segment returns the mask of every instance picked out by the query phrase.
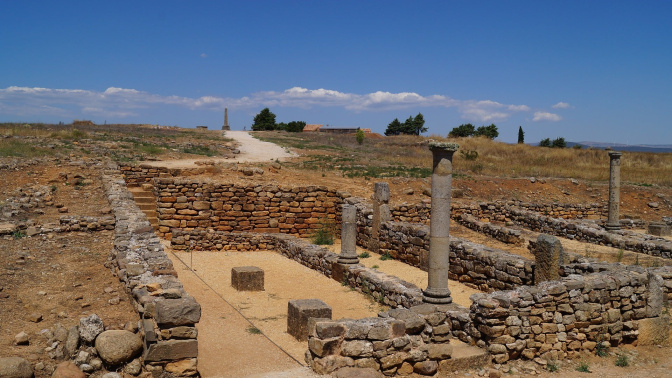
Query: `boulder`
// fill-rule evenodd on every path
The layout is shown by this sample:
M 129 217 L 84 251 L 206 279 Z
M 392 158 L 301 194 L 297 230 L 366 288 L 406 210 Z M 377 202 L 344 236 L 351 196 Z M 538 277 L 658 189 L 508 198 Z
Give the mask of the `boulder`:
M 95 342 L 95 346 L 100 358 L 107 364 L 113 366 L 121 365 L 130 361 L 139 355 L 142 350 L 143 346 L 142 340 L 138 335 L 125 330 L 110 330 L 101 333 L 97 338 Z
M 0 377 L 7 378 L 29 378 L 33 377 L 33 369 L 30 363 L 26 360 L 22 358 L 18 357 L 5 357 L 0 359 Z

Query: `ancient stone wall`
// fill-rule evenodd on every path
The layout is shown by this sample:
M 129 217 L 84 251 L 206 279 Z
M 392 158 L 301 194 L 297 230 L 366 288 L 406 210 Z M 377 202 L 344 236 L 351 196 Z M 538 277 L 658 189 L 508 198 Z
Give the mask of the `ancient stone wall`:
M 170 169 L 162 167 L 155 167 L 147 165 L 131 166 L 133 165 L 121 165 L 119 168 L 127 184 L 134 185 L 151 182 L 153 178 L 164 177 L 172 177 L 173 175 Z
M 597 219 L 607 217 L 607 207 L 599 204 L 590 204 L 586 205 L 578 204 L 536 204 L 519 201 L 502 201 L 474 203 L 474 202 L 460 201 L 454 201 L 451 205 L 451 216 L 455 218 L 465 213 L 473 216 L 482 221 L 492 222 L 497 221 L 506 222 L 509 218 L 508 213 L 510 206 L 534 212 L 556 218 L 569 219 Z M 395 221 L 418 223 L 428 223 L 431 205 L 427 199 L 418 204 L 401 204 L 392 208 L 392 216 Z
M 466 284 L 484 291 L 491 291 L 505 289 L 510 289 L 523 285 L 533 284 L 533 261 L 525 259 L 517 255 L 491 248 L 459 238 L 451 237 L 451 248 L 449 258 L 449 278 Z M 399 222 L 387 222 L 382 225 L 381 234 L 381 252 L 389 254 L 395 259 L 420 268 L 426 271 L 429 246 L 429 227 L 424 225 Z
M 638 320 L 660 316 L 663 300 L 658 280 L 662 280 L 659 276 L 635 266 L 612 271 L 587 275 L 571 275 L 556 281 L 544 282 L 536 286 L 524 286 L 508 291 L 474 295 L 470 312 L 473 322 L 472 337 L 485 346 L 492 355 L 495 362 L 500 363 L 521 357 L 529 359 L 537 357 L 553 360 L 576 356 L 581 351 L 594 351 L 599 343 L 606 342 L 612 346 L 634 341 L 638 336 Z
M 176 376 L 190 376 L 196 374 L 198 348 L 196 324 L 200 320 L 201 307 L 184 289 L 178 278 L 171 261 L 166 255 L 160 242 L 146 217 L 137 206 L 120 173 L 116 170 L 109 170 L 103 176 L 103 182 L 107 197 L 116 221 L 115 225 L 114 248 L 106 264 L 119 278 L 131 293 L 140 314 L 144 346 L 143 359 L 147 370 L 158 376 L 165 371 Z
M 342 202 L 342 195 L 338 192 L 322 186 L 290 187 L 271 185 L 258 185 L 246 186 L 173 179 L 155 179 L 154 184 L 157 200 L 159 224 L 158 234 L 170 239 L 172 228 L 179 228 L 185 230 L 205 230 L 209 228 L 219 231 L 228 231 L 284 233 L 305 236 L 312 234 L 315 230 L 326 225 L 334 227 L 337 234 L 340 215 L 339 206 Z
M 452 353 L 452 347 L 449 343 L 451 336 L 451 319 L 447 314 L 453 306 L 444 306 L 440 308 L 434 305 L 426 304 L 408 309 L 394 309 L 380 314 L 378 318 L 369 318 L 354 320 L 327 320 L 319 319 L 312 322 L 308 340 L 309 351 L 306 356 L 311 368 L 319 374 L 328 374 L 343 366 L 353 366 L 363 368 L 371 368 L 382 371 L 386 375 L 408 375 L 412 373 L 423 375 L 433 375 L 449 364 Z
M 634 232 L 629 230 L 607 231 L 595 223 L 589 222 L 584 223 L 549 217 L 525 210 L 510 208 L 510 218 L 512 222 L 520 226 L 534 231 L 600 245 L 605 245 L 613 247 L 665 258 L 672 258 L 672 242 L 663 238 Z

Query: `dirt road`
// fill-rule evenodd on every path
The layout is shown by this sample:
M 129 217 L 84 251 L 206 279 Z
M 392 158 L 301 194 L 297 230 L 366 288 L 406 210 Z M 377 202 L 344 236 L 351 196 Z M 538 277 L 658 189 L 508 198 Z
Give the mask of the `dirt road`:
M 210 158 L 206 157 L 190 159 L 181 159 L 162 161 L 146 161 L 141 163 L 149 166 L 162 167 L 173 169 L 184 169 L 201 167 L 204 165 L 211 165 L 219 163 L 245 163 L 266 162 L 274 160 L 284 161 L 297 155 L 273 143 L 261 141 L 255 138 L 246 131 L 226 131 L 224 136 L 233 139 L 239 144 L 237 149 L 241 152 L 230 158 Z

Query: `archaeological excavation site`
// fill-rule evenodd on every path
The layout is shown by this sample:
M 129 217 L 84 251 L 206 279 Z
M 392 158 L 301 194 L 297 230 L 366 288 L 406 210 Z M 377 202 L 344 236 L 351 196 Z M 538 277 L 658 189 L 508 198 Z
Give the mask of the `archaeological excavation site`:
M 91 128 L 75 141 L 26 136 L 26 143 L 59 152 L 31 158 L 2 158 L 3 186 L 0 228 L 2 246 L 0 280 L 0 377 L 157 377 L 332 376 L 336 377 L 549 375 L 559 370 L 566 377 L 588 369 L 615 376 L 638 370 L 651 377 L 669 370 L 670 301 L 672 297 L 672 190 L 666 185 L 633 185 L 632 153 L 598 150 L 590 152 L 600 164 L 592 168 L 601 179 L 577 177 L 501 177 L 470 172 L 462 139 L 413 140 L 408 149 L 423 158 L 425 176 L 347 176 L 345 168 L 330 170 L 314 164 L 337 161 L 307 141 L 308 147 L 282 147 L 256 139 L 253 147 L 236 140 L 235 132 L 190 131 L 188 143 L 181 129 L 148 129 L 136 141 L 102 138 L 123 131 Z M 125 146 L 164 132 L 175 151 L 201 145 L 220 151 L 216 157 L 179 154 L 150 159 L 147 154 L 127 157 Z M 279 139 L 278 132 L 251 133 L 261 140 Z M 265 156 L 274 146 L 279 156 Z

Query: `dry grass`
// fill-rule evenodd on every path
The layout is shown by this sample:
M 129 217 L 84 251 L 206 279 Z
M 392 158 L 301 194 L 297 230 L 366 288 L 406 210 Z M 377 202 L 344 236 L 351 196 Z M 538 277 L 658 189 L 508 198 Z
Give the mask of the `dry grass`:
M 484 138 L 448 138 L 437 136 L 424 137 L 418 136 L 399 136 L 380 138 L 367 138 L 361 146 L 357 144 L 354 134 L 263 132 L 256 134 L 263 138 L 297 150 L 305 155 L 320 154 L 351 157 L 354 164 L 381 166 L 401 165 L 408 168 L 425 168 L 431 166 L 431 155 L 425 143 L 430 139 L 460 143 L 460 149 L 453 159 L 455 173 L 459 175 L 482 175 L 505 177 L 544 177 L 573 178 L 591 181 L 607 181 L 609 174 L 609 158 L 607 152 L 597 149 L 547 148 L 525 145 L 501 143 Z M 623 152 L 621 163 L 621 177 L 624 182 L 647 186 L 651 185 L 672 186 L 672 153 Z M 475 151 L 479 154 L 476 159 L 468 160 L 465 155 L 467 151 Z

